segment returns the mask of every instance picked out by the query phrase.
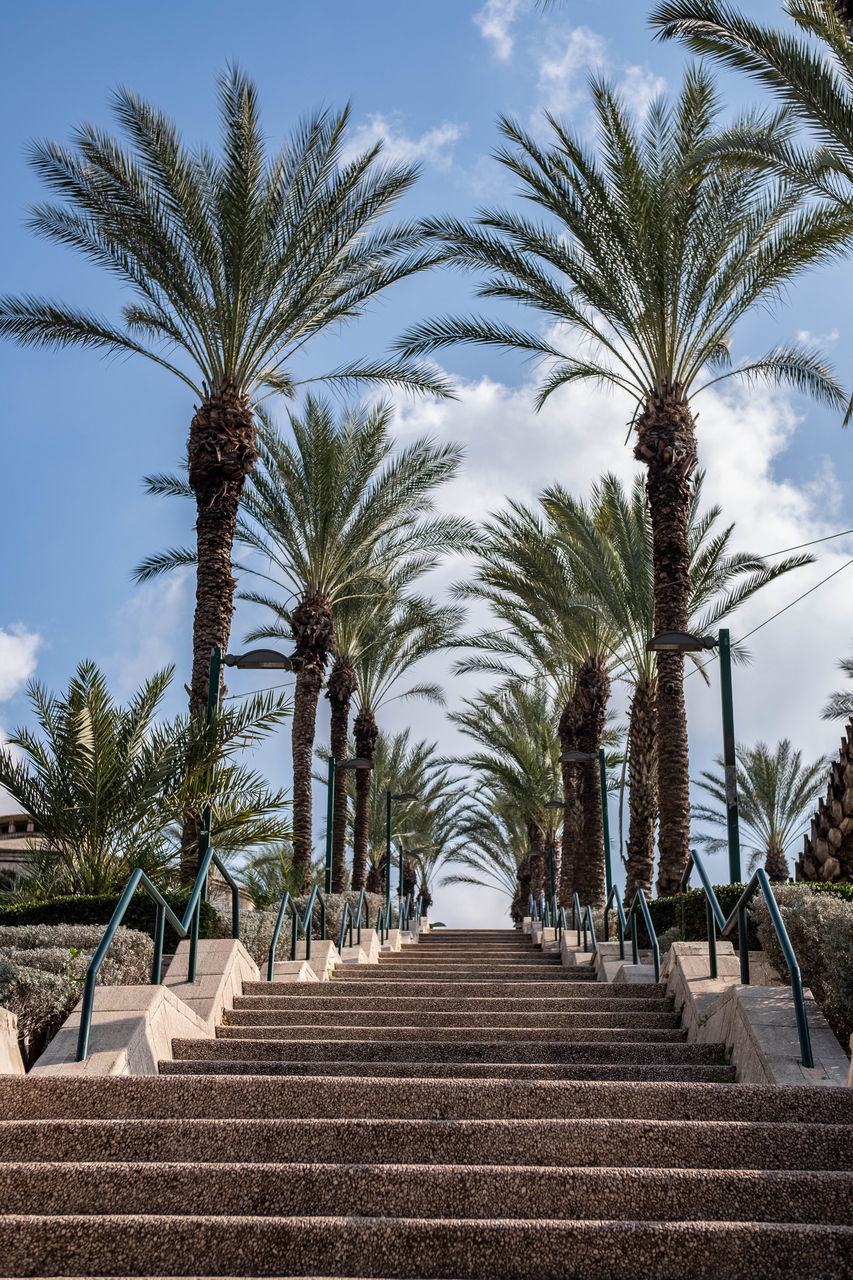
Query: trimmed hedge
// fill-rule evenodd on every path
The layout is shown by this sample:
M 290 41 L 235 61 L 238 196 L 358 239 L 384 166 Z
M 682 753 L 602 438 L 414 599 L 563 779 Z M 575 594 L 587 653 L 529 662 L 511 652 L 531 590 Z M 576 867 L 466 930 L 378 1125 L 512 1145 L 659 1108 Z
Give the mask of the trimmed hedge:
M 16 904 L 0 908 L 0 926 L 49 925 L 108 925 L 121 895 L 100 895 L 94 896 L 58 897 L 41 902 Z M 156 915 L 155 903 L 140 889 L 132 900 L 122 922 L 124 927 L 142 932 L 153 938 Z M 222 924 L 214 907 L 207 901 L 201 903 L 200 938 L 212 938 L 222 936 Z M 189 893 L 165 892 L 163 895 L 173 912 L 181 919 L 189 900 Z M 179 941 L 175 932 L 167 923 L 166 934 L 166 951 L 173 950 Z

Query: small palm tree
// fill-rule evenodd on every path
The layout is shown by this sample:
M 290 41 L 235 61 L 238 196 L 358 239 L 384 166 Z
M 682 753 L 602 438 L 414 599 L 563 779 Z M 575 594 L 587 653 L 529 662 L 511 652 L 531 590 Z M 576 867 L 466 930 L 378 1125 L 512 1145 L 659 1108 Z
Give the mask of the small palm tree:
M 6 747 L 0 749 L 0 784 L 34 820 L 42 838 L 35 871 L 58 893 L 99 894 L 121 889 L 136 865 L 154 878 L 170 879 L 181 856 L 181 818 L 188 810 L 199 820 L 207 803 L 212 807 L 212 844 L 227 853 L 283 840 L 289 833 L 283 794 L 270 791 L 263 779 L 233 758 L 246 746 L 257 745 L 285 716 L 288 708 L 268 695 L 219 712 L 208 727 L 188 717 L 158 724 L 155 717 L 171 680 L 171 667 L 146 681 L 125 708 L 113 701 L 103 676 L 93 662 L 80 663 L 65 694 L 53 695 L 35 681 L 27 687 L 38 730 L 16 729 L 6 741 L 26 757 L 21 761 Z
M 822 718 L 826 720 L 837 720 L 846 721 L 853 718 L 853 693 L 846 690 L 840 690 L 832 693 L 828 699 L 822 711 Z M 847 678 L 853 679 L 853 658 L 839 659 L 837 665 Z
M 480 294 L 530 307 L 538 318 L 579 339 L 577 347 L 485 317 L 437 319 L 420 325 L 404 336 L 399 348 L 411 356 L 459 342 L 491 344 L 532 353 L 550 362 L 536 403 L 572 382 L 591 381 L 618 389 L 635 402 L 636 457 L 645 464 L 652 525 L 656 630 L 687 630 L 690 550 L 687 529 L 691 475 L 698 463 L 693 401 L 702 387 L 736 375 L 785 383 L 837 407 L 846 403 L 842 390 L 820 353 L 796 346 L 777 348 L 755 361 L 733 369 L 730 358 L 731 331 L 755 305 L 768 305 L 807 266 L 842 250 L 850 217 L 839 208 L 802 209 L 797 186 L 767 186 L 761 177 L 699 161 L 715 133 L 722 104 L 704 70 L 690 69 L 674 104 L 656 100 L 641 127 L 612 88 L 599 79 L 592 88 L 598 131 L 597 153 L 552 117 L 550 145 L 541 146 L 519 124 L 502 117 L 504 144 L 497 157 L 538 216 L 499 209 L 485 212 L 473 223 L 438 218 L 425 224 L 426 233 L 443 246 L 443 261 L 481 275 Z M 681 652 L 658 654 L 660 882 L 666 892 L 676 890 L 689 853 L 689 770 Z
M 354 661 L 357 678 L 355 700 L 357 711 L 353 731 L 356 756 L 373 761 L 379 736 L 376 715 L 383 706 L 394 700 L 424 698 L 438 705 L 444 705 L 443 688 L 435 682 L 421 681 L 400 689 L 400 685 L 418 663 L 457 642 L 463 614 L 459 608 L 416 597 L 393 603 L 387 597 L 377 617 L 370 642 L 363 645 Z M 353 829 L 353 889 L 360 889 L 365 883 L 370 844 L 370 805 L 386 801 L 381 782 L 364 770 L 356 772 Z M 396 818 L 396 806 L 391 815 Z
M 59 201 L 35 206 L 28 223 L 35 234 L 73 249 L 118 279 L 132 294 L 117 323 L 63 303 L 30 297 L 0 299 L 0 332 L 26 345 L 58 347 L 77 345 L 112 355 L 132 353 L 158 364 L 180 380 L 197 398 L 187 446 L 189 483 L 197 505 L 197 585 L 190 706 L 194 715 L 205 709 L 211 647 L 227 648 L 235 588 L 230 555 L 243 483 L 256 462 L 255 405 L 271 392 L 294 394 L 294 359 L 312 337 L 361 313 L 373 296 L 426 265 L 417 226 L 384 226 L 382 219 L 418 176 L 413 166 L 380 164 L 378 146 L 343 163 L 349 112 L 316 114 L 300 125 L 275 156 L 267 154 L 255 85 L 235 68 L 219 78 L 218 94 L 222 128 L 222 154 L 186 147 L 170 118 L 126 88 L 115 92 L 112 105 L 124 142 L 86 123 L 75 130 L 70 148 L 50 140 L 33 144 L 29 157 L 36 172 Z M 340 367 L 328 375 L 337 382 L 380 381 L 445 392 L 432 373 L 393 360 Z
M 519 880 L 529 859 L 529 835 L 526 826 L 505 795 L 483 786 L 462 817 L 456 850 L 447 860 L 448 865 L 463 868 L 458 871 L 451 871 L 442 878 L 442 885 L 459 885 L 497 889 L 508 897 L 513 918 L 519 923 L 527 911 L 526 901 L 522 902 Z
M 481 692 L 473 698 L 464 700 L 461 709 L 450 714 L 449 719 L 477 744 L 477 748 L 458 762 L 472 770 L 484 786 L 505 797 L 507 812 L 524 825 L 528 840 L 527 855 L 519 870 L 519 900 L 516 906 L 524 908 L 530 891 L 536 896 L 546 888 L 546 853 L 556 842 L 559 820 L 554 809 L 547 807 L 560 778 L 560 742 L 556 729 L 559 709 L 542 676 L 531 681 L 509 680 L 494 690 Z
M 751 747 L 737 747 L 738 810 L 741 828 L 747 835 L 751 845 L 750 871 L 762 861 L 770 879 L 787 880 L 790 874 L 786 853 L 793 841 L 800 838 L 807 825 L 814 804 L 825 789 L 827 761 L 824 757 L 803 765 L 801 751 L 794 751 L 789 739 L 782 739 L 773 751 L 762 741 Z M 725 779 L 719 775 L 703 772 L 697 784 L 713 803 L 694 807 L 694 819 L 718 829 L 727 827 Z M 726 846 L 726 837 L 701 833 L 696 839 L 711 853 L 721 852 Z M 723 760 L 718 757 L 717 764 L 722 768 Z
M 433 515 L 436 490 L 455 476 L 462 454 L 457 446 L 420 439 L 395 453 L 390 431 L 391 411 L 387 405 L 348 410 L 338 419 L 329 404 L 308 398 L 303 416 L 290 415 L 291 439 L 287 439 L 268 424 L 262 432 L 260 460 L 244 497 L 237 538 L 258 557 L 248 570 L 276 590 L 244 591 L 241 597 L 267 608 L 273 620 L 254 629 L 247 639 L 293 639 L 292 667 L 296 674 L 292 736 L 293 758 L 293 833 L 295 865 L 303 867 L 307 878 L 311 861 L 312 833 L 311 769 L 317 704 L 328 661 L 335 651 L 335 610 L 354 596 L 384 597 L 395 572 L 400 566 L 431 568 L 440 554 L 466 546 L 472 535 L 467 521 Z

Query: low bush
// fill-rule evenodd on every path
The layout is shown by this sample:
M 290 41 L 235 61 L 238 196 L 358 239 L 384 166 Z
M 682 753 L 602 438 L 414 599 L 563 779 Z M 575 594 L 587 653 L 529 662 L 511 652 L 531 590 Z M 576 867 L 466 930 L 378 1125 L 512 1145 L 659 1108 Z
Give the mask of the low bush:
M 108 924 L 119 901 L 120 895 L 99 895 L 94 896 L 59 897 L 35 902 L 24 902 L 0 908 L 0 930 L 7 926 L 44 925 L 93 925 L 104 926 Z M 122 923 L 124 927 L 145 933 L 153 938 L 156 914 L 155 905 L 145 892 L 139 891 L 131 901 Z M 223 937 L 223 925 L 214 907 L 208 902 L 203 902 L 200 923 L 200 938 Z M 189 892 L 165 892 L 163 895 L 173 912 L 181 919 L 189 900 Z M 167 951 L 174 950 L 178 942 L 177 933 L 167 924 L 165 945 Z
M 849 1052 L 850 1037 L 853 1032 L 853 903 L 844 895 L 823 892 L 809 884 L 774 886 L 774 894 L 800 968 L 804 985 L 810 987 L 817 1003 L 845 1049 Z M 749 910 L 761 944 L 774 968 L 788 979 L 788 969 L 765 903 L 756 898 Z
M 0 1005 L 16 1013 L 25 1064 L 29 1067 L 41 1053 L 80 999 L 86 969 L 103 935 L 102 926 L 40 925 L 18 927 L 0 925 Z M 154 945 L 150 937 L 138 931 L 119 928 L 99 973 L 99 982 L 105 985 L 134 985 L 149 980 Z
M 241 940 L 253 959 L 264 971 L 268 961 L 268 955 L 278 911 L 278 906 L 261 911 L 249 912 L 241 916 Z M 322 895 L 326 905 L 326 937 L 337 945 L 345 903 L 349 902 L 351 911 L 357 908 L 359 893 L 350 892 L 343 894 Z M 280 960 L 290 959 L 292 913 L 287 909 L 276 951 L 276 958 Z M 379 910 L 384 904 L 384 897 L 376 894 L 366 894 L 365 899 L 369 912 L 369 926 L 375 928 Z M 312 924 L 312 938 L 320 939 L 321 935 L 321 913 L 319 903 L 315 903 Z M 301 918 L 307 907 L 308 895 L 293 899 Z M 367 926 L 367 916 L 362 917 L 362 925 Z M 301 930 L 298 939 L 302 941 Z

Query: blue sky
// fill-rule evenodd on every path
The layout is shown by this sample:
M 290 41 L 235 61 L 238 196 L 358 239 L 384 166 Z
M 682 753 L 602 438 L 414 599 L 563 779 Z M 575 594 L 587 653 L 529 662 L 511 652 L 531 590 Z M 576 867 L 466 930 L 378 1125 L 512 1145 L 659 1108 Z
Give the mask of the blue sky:
M 498 112 L 514 113 L 535 132 L 543 133 L 542 110 L 551 109 L 582 131 L 590 127 L 584 77 L 592 66 L 605 70 L 640 112 L 654 93 L 677 85 L 685 59 L 680 48 L 651 41 L 644 2 L 621 0 L 597 8 L 570 1 L 546 17 L 534 11 L 532 0 L 439 0 L 427 6 L 372 0 L 305 5 L 250 2 L 240 6 L 184 0 L 181 4 L 32 3 L 6 15 L 0 220 L 2 290 L 48 294 L 115 315 L 120 299 L 114 284 L 71 254 L 33 239 L 24 226 L 27 205 L 43 194 L 26 164 L 27 139 L 49 135 L 64 140 L 82 119 L 110 127 L 109 90 L 125 83 L 169 111 L 191 143 L 215 139 L 214 75 L 229 61 L 237 61 L 258 81 L 268 137 L 273 145 L 308 111 L 351 101 L 353 145 L 384 137 L 389 154 L 420 161 L 424 175 L 406 201 L 406 213 L 470 213 L 480 204 L 515 199 L 492 158 Z M 190 507 L 147 498 L 140 484 L 145 472 L 173 468 L 181 459 L 192 409 L 185 387 L 141 361 L 103 360 L 90 353 L 30 351 L 0 346 L 4 395 L 3 589 L 0 598 L 0 731 L 26 717 L 23 683 L 32 674 L 58 688 L 84 656 L 101 662 L 121 696 L 165 661 L 177 663 L 175 710 L 188 665 L 192 582 L 180 578 L 139 589 L 131 582 L 131 568 L 150 551 L 188 538 Z M 427 431 L 466 444 L 466 472 L 442 500 L 447 508 L 482 516 L 508 496 L 529 499 L 554 478 L 579 494 L 607 467 L 629 479 L 635 468 L 623 440 L 631 406 L 590 389 L 560 393 L 538 417 L 532 410 L 533 371 L 522 362 L 500 354 L 462 349 L 443 354 L 441 363 L 459 383 L 460 399 L 448 404 L 399 402 L 401 438 Z M 853 526 L 850 455 L 853 438 L 833 415 L 798 398 L 735 387 L 698 402 L 701 463 L 708 468 L 708 494 L 737 525 L 738 546 L 764 553 Z M 739 737 L 748 742 L 790 735 L 811 757 L 833 749 L 838 733 L 818 719 L 823 697 L 837 683 L 833 661 L 850 650 L 853 568 L 754 638 L 752 667 L 736 674 Z M 848 318 L 853 268 L 849 261 L 802 280 L 778 314 L 752 317 L 737 334 L 735 356 L 750 356 L 801 332 L 823 339 L 847 384 L 853 377 Z M 362 322 L 312 348 L 298 372 L 308 376 L 350 357 L 379 354 L 413 320 L 470 305 L 470 285 L 457 277 L 437 274 L 408 282 L 380 301 Z M 827 543 L 817 566 L 781 583 L 736 616 L 732 632 L 742 634 L 853 555 L 853 539 Z M 688 685 L 694 771 L 708 766 L 718 750 L 719 692 L 694 679 Z M 394 704 L 387 722 L 461 751 L 463 743 L 437 710 Z M 492 897 L 447 889 L 438 894 L 439 915 L 450 923 L 499 921 L 502 907 Z M 286 736 L 263 751 L 263 764 L 274 781 L 286 782 L 289 766 Z M 724 76 L 725 101 L 735 110 L 758 96 L 749 83 Z M 774 19 L 777 0 L 750 0 L 751 15 Z M 241 607 L 235 619 L 235 645 L 255 618 Z M 450 705 L 472 689 L 470 682 L 447 682 Z M 437 576 L 436 591 L 460 575 L 456 564 Z M 445 675 L 437 662 L 424 675 Z

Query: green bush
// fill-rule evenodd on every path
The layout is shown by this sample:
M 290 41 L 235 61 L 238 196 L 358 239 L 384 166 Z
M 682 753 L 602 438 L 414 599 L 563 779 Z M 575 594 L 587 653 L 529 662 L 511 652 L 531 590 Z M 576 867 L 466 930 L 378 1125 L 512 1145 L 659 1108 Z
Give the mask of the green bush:
M 16 1013 L 25 1064 L 32 1065 L 79 1001 L 86 970 L 103 933 L 101 926 L 39 925 L 17 927 L 0 925 L 0 1005 Z M 99 973 L 99 982 L 105 985 L 133 985 L 149 981 L 153 951 L 152 938 L 141 932 L 119 928 Z
M 21 903 L 0 908 L 0 930 L 5 926 L 42 925 L 108 925 L 121 895 L 100 895 L 94 896 L 60 897 L 39 902 Z M 145 892 L 139 890 L 132 900 L 122 922 L 124 927 L 145 933 L 153 938 L 156 913 L 155 905 Z M 223 936 L 223 927 L 215 908 L 209 903 L 203 901 L 200 924 L 200 938 L 213 938 Z M 163 895 L 174 913 L 182 919 L 190 894 L 167 892 Z M 174 930 L 167 924 L 166 933 L 166 951 L 174 950 L 179 940 Z
M 260 968 L 265 972 L 272 935 L 280 904 L 265 910 L 249 912 L 241 917 L 241 941 Z M 326 937 L 337 945 L 345 902 L 349 902 L 351 911 L 357 908 L 359 893 L 350 891 L 344 894 L 322 895 L 326 905 Z M 291 914 L 288 908 L 276 948 L 276 960 L 289 960 L 291 941 Z M 375 927 L 379 909 L 384 905 L 384 897 L 376 894 L 366 894 L 365 898 L 369 911 L 370 927 Z M 315 903 L 312 922 L 312 937 L 318 940 L 321 936 L 321 915 L 319 903 Z M 293 899 L 301 918 L 307 906 L 308 899 L 307 895 Z M 366 927 L 366 917 L 362 918 L 362 925 Z M 299 942 L 304 940 L 300 930 Z
M 810 884 L 774 886 L 774 894 L 800 968 L 804 985 L 811 989 L 817 1003 L 845 1049 L 849 1051 L 850 1037 L 853 1032 L 853 903 L 848 895 L 826 894 Z M 761 944 L 774 968 L 787 979 L 789 973 L 764 900 L 754 900 L 751 912 Z
M 684 941 L 708 940 L 705 897 L 703 888 L 690 889 L 683 895 L 650 900 L 648 905 L 658 939 L 667 930 L 681 927 L 681 910 L 682 896 L 684 903 Z M 746 885 L 714 885 L 713 888 L 723 911 L 727 918 L 736 905 Z M 810 882 L 806 887 L 812 892 L 821 893 L 853 902 L 853 883 L 826 884 Z M 748 936 L 750 950 L 760 949 L 760 942 L 754 923 L 750 919 Z M 641 922 L 639 932 L 641 943 L 648 943 L 645 930 Z M 774 897 L 779 891 L 793 886 L 774 885 Z M 730 939 L 737 948 L 737 931 Z

